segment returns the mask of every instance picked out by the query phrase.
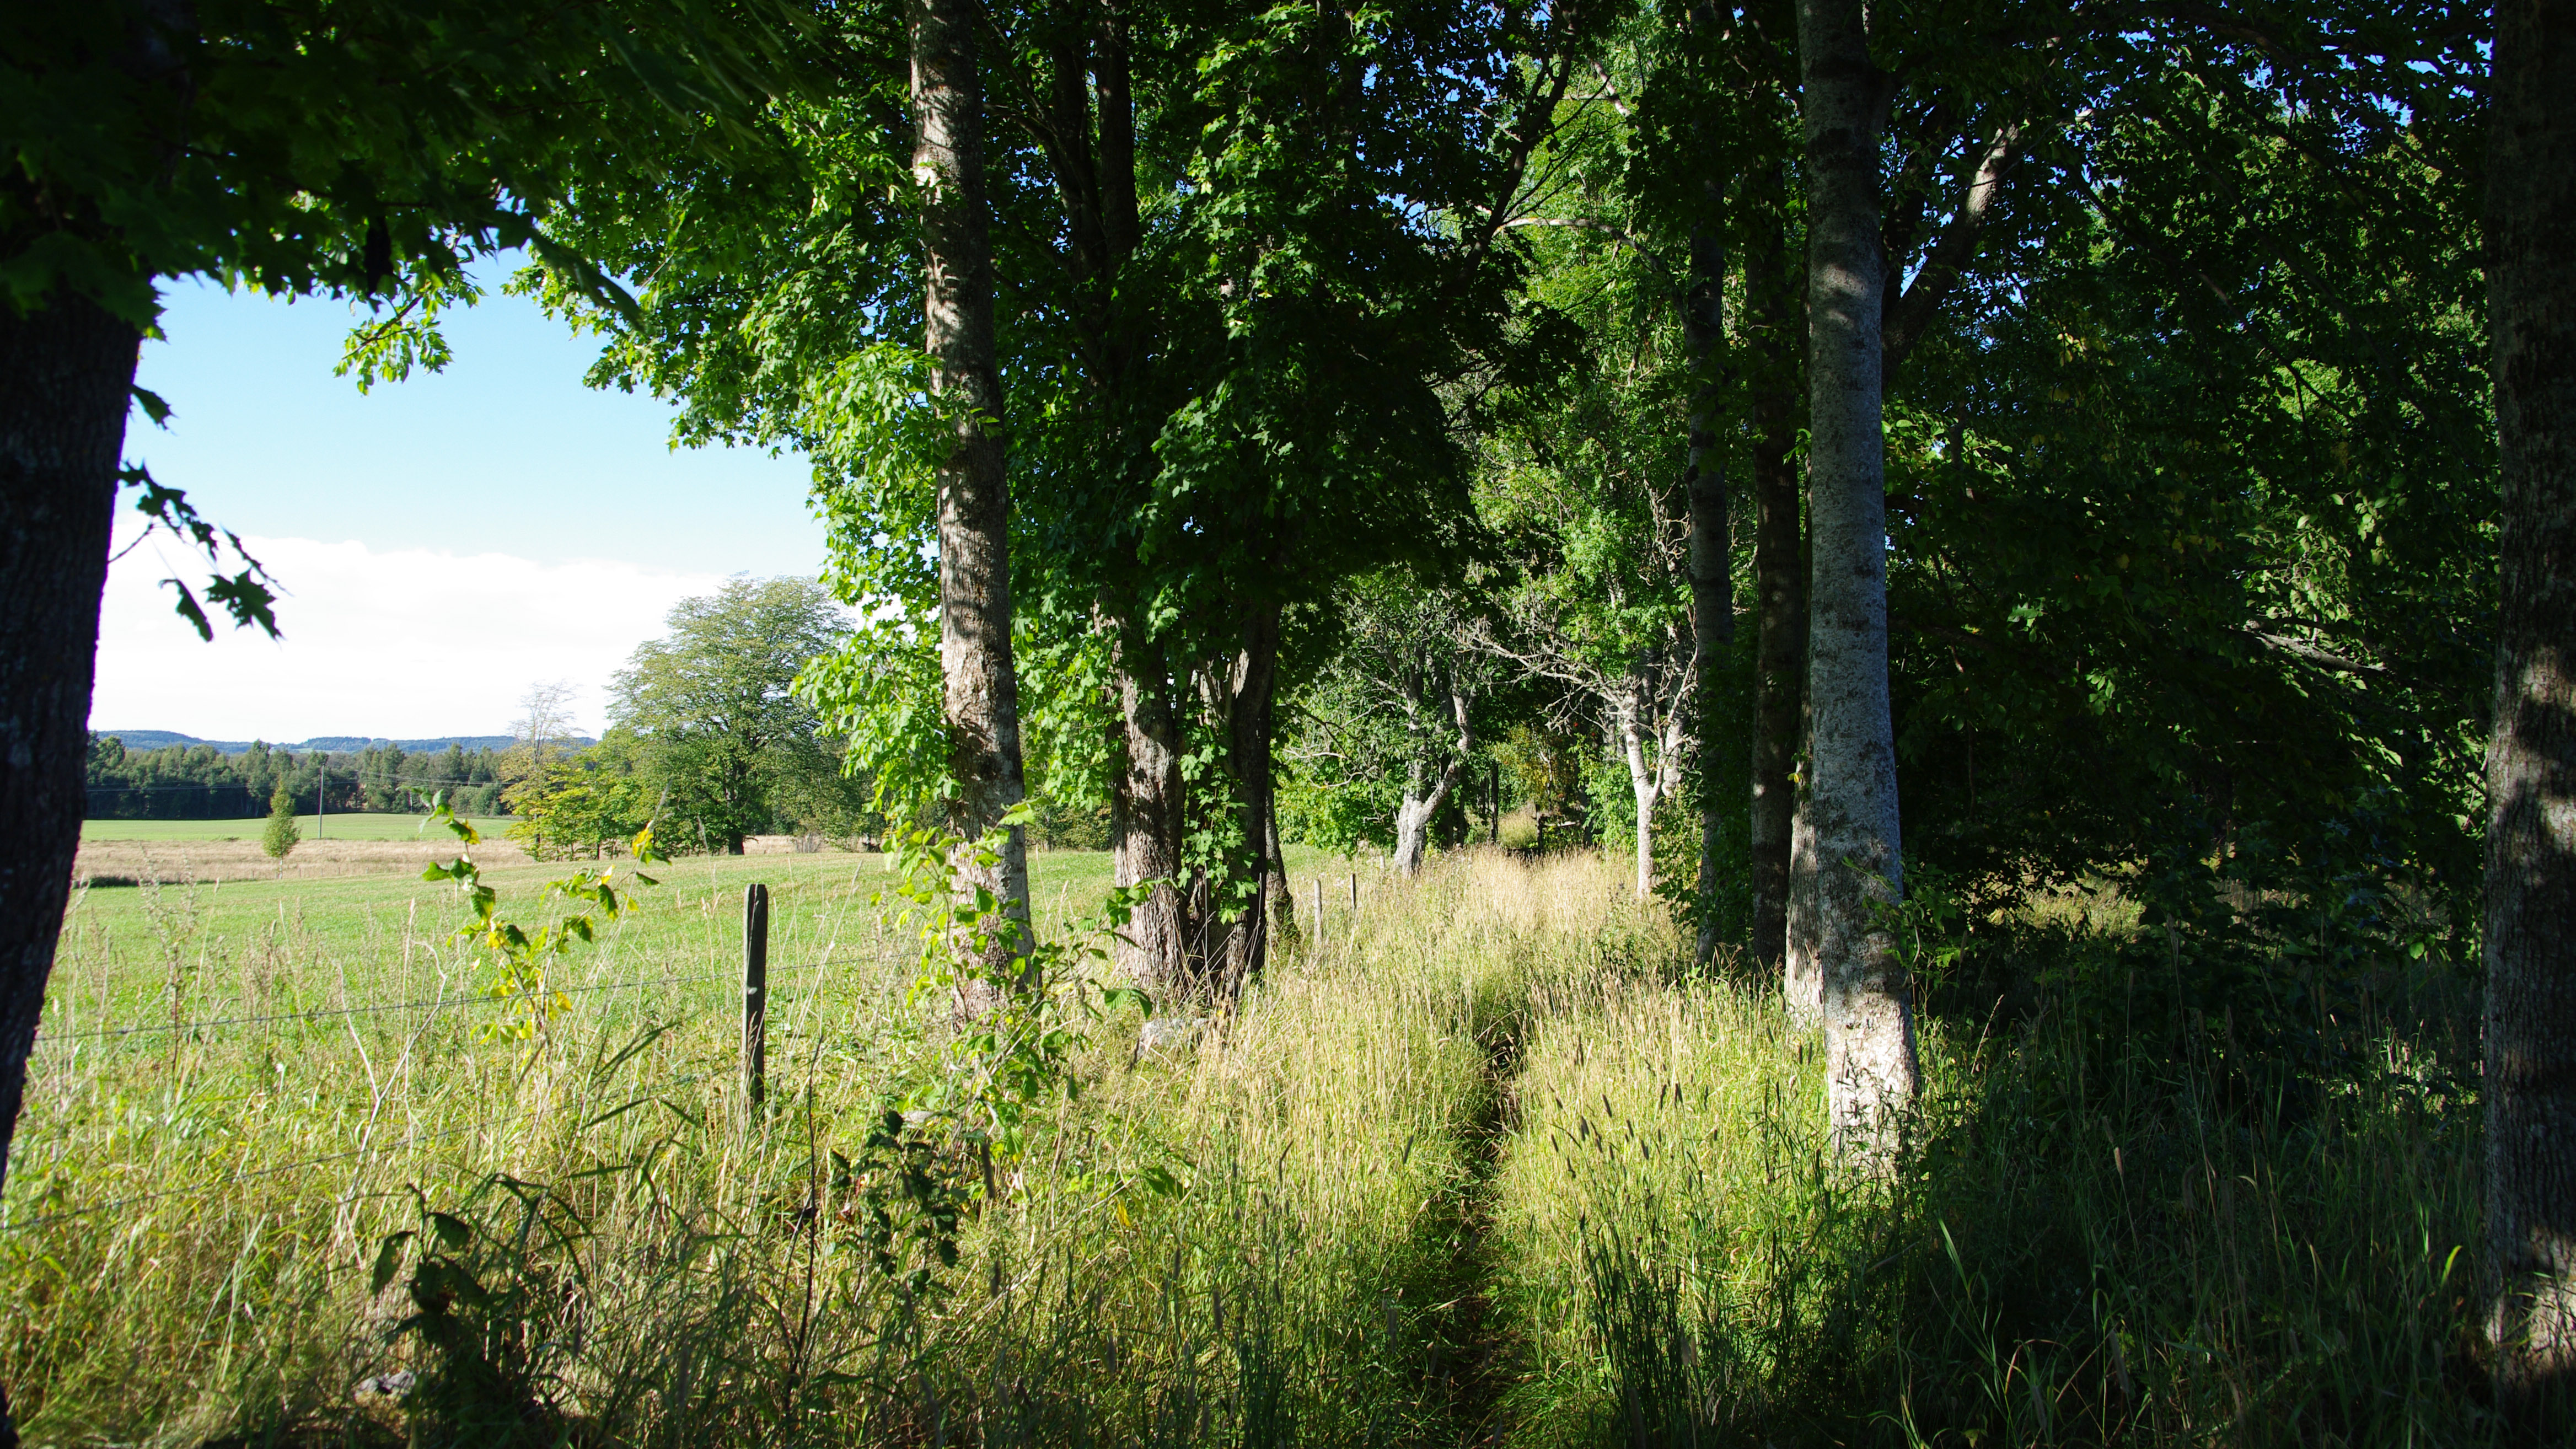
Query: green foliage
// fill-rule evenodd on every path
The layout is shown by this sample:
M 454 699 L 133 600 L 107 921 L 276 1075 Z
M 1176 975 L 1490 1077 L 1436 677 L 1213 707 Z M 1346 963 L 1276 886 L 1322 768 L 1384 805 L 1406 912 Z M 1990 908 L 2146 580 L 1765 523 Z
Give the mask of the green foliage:
M 896 852 L 904 919 L 919 931 L 918 972 L 907 996 L 916 1022 L 943 1006 L 960 1017 L 929 1065 L 881 1102 L 852 1154 L 833 1153 L 835 1187 L 862 1203 L 861 1237 L 873 1265 L 914 1297 L 955 1287 L 938 1272 L 957 1264 L 959 1225 L 1028 1159 L 1038 1127 L 1079 1092 L 1076 1065 L 1093 1025 L 1120 1008 L 1150 1009 L 1144 994 L 1131 987 L 1102 985 L 1097 967 L 1108 958 L 1102 946 L 1152 886 L 1111 887 L 1100 920 L 1075 923 L 1066 937 L 1038 940 L 982 885 L 969 896 L 958 889 L 958 874 L 969 862 L 987 871 L 998 862 L 1009 829 L 1030 824 L 1024 805 L 974 842 L 936 828 L 904 832 Z M 1156 1192 L 1177 1190 L 1169 1171 L 1149 1165 L 1143 1179 Z
M 559 860 L 584 855 L 598 857 L 651 824 L 653 803 L 644 781 L 632 775 L 612 774 L 594 750 L 510 788 L 503 797 L 514 817 L 506 833 L 536 860 Z
M 440 5 L 214 3 L 174 13 L 131 4 L 15 10 L 0 34 L 0 130 L 16 139 L 15 161 L 29 183 L 0 197 L 0 287 L 21 311 L 67 289 L 143 325 L 155 314 L 153 280 L 202 272 L 284 294 L 329 290 L 369 297 L 410 274 L 453 276 L 471 251 L 534 244 L 604 297 L 612 284 L 538 237 L 532 224 L 617 137 L 616 124 L 739 113 L 742 100 L 768 88 L 782 40 L 783 9 L 651 3 L 541 14 L 483 0 L 448 0 Z
M 409 1260 L 402 1288 L 412 1310 L 385 1330 L 386 1343 L 403 1349 L 417 1343 L 426 1371 L 415 1374 L 402 1398 L 418 1440 L 441 1444 L 546 1445 L 562 1442 L 572 1397 L 563 1372 L 574 1359 L 582 1307 L 579 1254 L 561 1251 L 586 1230 L 573 1203 L 559 1191 L 496 1174 L 447 1210 L 432 1207 L 427 1195 L 414 1190 L 419 1222 L 379 1241 L 370 1273 L 370 1292 L 381 1296 Z
M 2250 51 L 2209 67 L 2127 79 L 2156 124 L 2104 121 L 2066 136 L 2097 181 L 2032 198 L 2028 238 L 2009 259 L 2014 301 L 1929 342 L 1892 413 L 1890 607 L 1909 846 L 2010 891 L 2025 879 L 2066 880 L 2088 867 L 2209 858 L 2234 887 L 2293 891 L 2325 909 L 2358 859 L 2464 922 L 2478 867 L 2473 836 L 2493 573 L 2493 467 L 2476 220 L 2476 123 L 2439 105 L 2402 124 L 2353 95 L 2301 108 L 2255 82 Z
M 1518 181 L 1495 148 L 1528 80 L 1515 64 L 1523 47 L 1570 44 L 1564 24 L 1454 8 L 1252 14 L 1177 3 L 1086 17 L 1006 7 L 988 12 L 983 84 L 1000 118 L 985 128 L 999 296 L 997 342 L 1010 448 L 1014 635 L 1030 786 L 1058 809 L 1096 810 L 1110 794 L 1113 655 L 1141 683 L 1140 700 L 1181 716 L 1172 744 L 1192 756 L 1185 848 L 1222 898 L 1240 893 L 1251 855 L 1227 839 L 1245 765 L 1215 753 L 1211 697 L 1254 628 L 1390 563 L 1452 572 L 1471 530 L 1455 382 L 1512 347 L 1499 325 L 1515 258 L 1490 232 L 1464 243 L 1452 224 Z M 921 270 L 901 73 L 844 69 L 832 96 L 780 107 L 768 157 L 641 167 L 548 224 L 568 242 L 653 282 L 630 318 L 556 289 L 549 300 L 606 326 L 613 342 L 593 380 L 646 388 L 679 402 L 678 438 L 794 444 L 817 460 L 817 507 L 832 527 L 830 583 L 864 620 L 800 685 L 895 818 L 914 817 L 944 797 L 946 760 L 936 662 L 933 464 L 950 446 L 917 346 Z M 833 42 L 861 55 L 901 51 L 897 7 L 870 4 L 832 11 Z M 1131 105 L 1132 155 L 1112 140 L 1119 91 Z M 1493 107 L 1454 104 L 1469 91 L 1494 95 Z M 1115 199 L 1133 190 L 1133 236 Z
M 474 918 L 452 935 L 485 953 L 494 970 L 484 994 L 504 1005 L 504 1014 L 482 1031 L 487 1041 L 538 1036 L 570 1001 L 548 976 L 552 964 L 576 946 L 596 942 L 603 921 L 613 923 L 636 906 L 614 881 L 615 867 L 578 873 L 546 883 L 539 901 L 540 908 L 560 900 L 577 907 L 532 930 L 499 915 L 497 889 L 483 882 L 479 865 L 461 851 L 451 862 L 426 866 L 421 880 L 454 882 Z M 431 820 L 445 826 L 467 850 L 481 842 L 480 833 L 441 797 L 433 799 Z M 638 866 L 660 861 L 649 822 L 626 843 L 627 852 Z M 638 885 L 649 887 L 659 882 L 638 870 L 630 872 Z
M 635 0 L 532 12 L 507 0 L 445 0 L 429 5 L 361 0 L 221 0 L 178 6 L 124 2 L 13 7 L 0 21 L 0 134 L 9 138 L 9 182 L 0 188 L 0 304 L 19 314 L 85 300 L 146 331 L 158 314 L 158 283 L 191 274 L 284 296 L 327 293 L 394 308 L 350 353 L 364 380 L 446 360 L 434 328 L 436 306 L 458 293 L 466 260 L 529 247 L 562 285 L 616 309 L 633 303 L 598 265 L 546 236 L 538 221 L 634 132 L 672 133 L 707 154 L 740 131 L 744 112 L 779 86 L 786 39 L 801 13 L 774 0 Z M 217 572 L 199 587 L 172 577 L 181 616 L 210 639 L 207 603 L 276 636 L 273 582 L 236 536 L 204 521 L 184 494 L 135 467 L 118 474 L 152 524 L 201 553 Z M 164 400 L 138 388 L 135 399 L 157 423 L 170 412 Z
M 301 839 L 294 797 L 285 784 L 281 783 L 275 788 L 270 801 L 270 810 L 262 834 L 262 848 L 270 858 L 281 861 L 291 853 Z
M 1482 790 L 1489 753 L 1478 741 L 1461 755 L 1459 707 L 1466 711 L 1465 727 L 1477 735 L 1494 723 L 1505 673 L 1496 660 L 1476 649 L 1471 635 L 1477 598 L 1469 589 L 1426 591 L 1415 578 L 1390 571 L 1354 581 L 1327 602 L 1331 655 L 1293 697 L 1294 727 L 1283 732 L 1286 763 L 1279 804 L 1283 834 L 1347 854 L 1363 843 L 1387 850 L 1395 842 L 1397 810 L 1407 795 L 1423 800 L 1442 769 L 1456 763 L 1461 772 L 1458 798 Z
M 850 835 L 866 823 L 869 779 L 844 775 L 842 748 L 825 736 L 825 723 L 797 692 L 797 681 L 811 661 L 834 658 L 851 626 L 825 589 L 799 579 L 735 579 L 714 595 L 684 601 L 668 616 L 669 635 L 641 645 L 613 681 L 610 708 L 617 735 L 594 754 L 594 771 L 623 770 L 633 774 L 635 801 L 649 797 L 664 838 L 703 849 L 740 854 L 744 837 L 783 827 L 817 834 Z

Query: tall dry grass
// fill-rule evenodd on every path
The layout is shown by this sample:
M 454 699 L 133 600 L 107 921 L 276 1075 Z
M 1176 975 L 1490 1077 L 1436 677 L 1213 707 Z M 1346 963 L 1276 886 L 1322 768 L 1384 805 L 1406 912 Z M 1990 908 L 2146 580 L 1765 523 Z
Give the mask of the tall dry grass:
M 2081 1020 L 1925 1029 L 1931 1089 L 1901 1172 L 1855 1180 L 1823 1153 L 1816 1044 L 1787 1031 L 1766 992 L 1687 970 L 1685 938 L 1593 858 L 1453 857 L 1417 884 L 1377 878 L 1225 1013 L 1163 1025 L 1145 1050 L 1134 1013 L 1095 1022 L 1072 1077 L 941 1259 L 939 1223 L 907 1204 L 905 1172 L 975 1178 L 973 1156 L 907 1159 L 868 1146 L 890 1095 L 943 1069 L 944 1005 L 909 1002 L 903 941 L 856 892 L 784 889 L 773 908 L 774 955 L 829 968 L 777 982 L 768 1111 L 752 1121 L 737 1090 L 737 1016 L 718 947 L 669 933 L 609 944 L 583 966 L 589 981 L 686 980 L 586 993 L 533 1044 L 483 1042 L 475 1007 L 48 1043 L 39 1057 L 0 1235 L 0 1371 L 30 1444 L 269 1442 L 728 1444 L 2468 1443 L 2482 1438 L 2468 1305 L 2476 1136 L 2473 1105 L 2434 1089 L 2401 1033 L 2387 1034 L 2381 1066 L 2261 1111 L 2205 1022 L 2151 1052 L 2114 1050 Z M 288 920 L 269 963 L 307 1006 L 343 974 L 409 996 L 470 991 L 473 968 L 423 929 L 296 933 Z M 157 980 L 118 984 L 111 1000 L 149 1001 Z M 400 1397 L 353 1390 L 408 1371 Z M 97 974 L 68 939 L 68 983 Z

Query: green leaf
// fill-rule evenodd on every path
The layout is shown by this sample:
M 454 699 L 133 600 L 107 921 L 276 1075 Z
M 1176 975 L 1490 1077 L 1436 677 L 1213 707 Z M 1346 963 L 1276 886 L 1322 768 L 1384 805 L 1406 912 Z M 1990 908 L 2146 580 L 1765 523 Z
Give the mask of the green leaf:
M 391 1281 L 399 1266 L 402 1245 L 416 1234 L 413 1230 L 406 1229 L 392 1234 L 383 1239 L 370 1275 L 370 1294 L 381 1294 Z

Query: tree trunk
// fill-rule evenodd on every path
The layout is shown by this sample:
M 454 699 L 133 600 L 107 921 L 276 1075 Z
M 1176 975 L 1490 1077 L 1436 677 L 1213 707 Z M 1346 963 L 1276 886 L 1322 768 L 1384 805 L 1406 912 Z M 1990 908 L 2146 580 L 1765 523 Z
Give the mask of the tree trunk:
M 1796 441 L 1799 327 L 1798 305 L 1788 252 L 1785 167 L 1771 167 L 1755 179 L 1750 207 L 1754 240 L 1746 258 L 1746 299 L 1757 320 L 1759 375 L 1752 390 L 1752 484 L 1754 517 L 1754 580 L 1758 608 L 1750 821 L 1751 950 L 1758 965 L 1787 972 L 1791 842 L 1796 803 L 1792 773 L 1800 740 L 1807 624 L 1801 554 L 1800 481 L 1792 456 Z M 1812 1023 L 1820 1009 L 1813 971 L 1784 975 L 1785 994 L 1792 1016 Z
M 1877 144 L 1890 95 L 1889 79 L 1869 61 L 1862 0 L 1800 0 L 1798 15 L 1809 201 L 1810 449 L 1813 555 L 1809 693 L 1812 711 L 1811 786 L 1792 845 L 1815 888 L 1815 947 L 1827 1040 L 1831 1126 L 1841 1151 L 1881 1160 L 1918 1082 L 1909 1002 L 1892 929 L 1882 915 L 1902 893 L 1897 784 L 1890 711 L 1885 604 L 1886 548 L 1881 383 L 1881 272 Z
M 1641 903 L 1651 896 L 1653 883 L 1652 824 L 1654 811 L 1662 796 L 1662 770 L 1648 760 L 1647 743 L 1652 723 L 1650 704 L 1652 694 L 1647 680 L 1641 672 L 1632 674 L 1610 698 L 1615 745 L 1629 772 L 1635 815 L 1634 868 L 1634 895 Z
M 1179 722 L 1161 647 L 1145 639 L 1141 625 L 1124 627 L 1116 661 L 1123 735 L 1120 772 L 1113 786 L 1112 838 L 1114 883 L 1121 886 L 1158 882 L 1150 897 L 1136 907 L 1115 952 L 1117 967 L 1128 980 L 1162 1000 L 1188 994 L 1184 933 L 1178 884 L 1183 794 Z
M 1424 762 L 1417 759 L 1409 764 L 1406 784 L 1398 806 L 1392 864 L 1399 875 L 1407 877 L 1418 875 L 1427 853 L 1428 823 L 1439 802 L 1440 785 L 1445 783 L 1445 770 L 1438 778 L 1441 784 L 1434 784 L 1435 775 Z
M 1270 944 L 1293 948 L 1299 940 L 1299 929 L 1295 909 L 1295 893 L 1289 880 L 1280 837 L 1274 790 L 1266 826 L 1266 846 L 1268 866 L 1265 888 Z
M 1458 690 L 1454 676 L 1428 668 L 1414 679 L 1426 682 L 1435 675 L 1443 681 L 1456 734 L 1449 756 L 1435 773 L 1418 757 L 1408 768 L 1407 785 L 1399 804 L 1393 863 L 1399 874 L 1409 878 L 1418 875 L 1426 858 L 1430 826 L 1455 789 L 1472 755 L 1474 737 L 1467 698 Z M 1407 682 L 1405 697 L 1408 713 L 1418 718 L 1424 706 L 1421 682 Z
M 88 716 L 123 428 L 139 345 L 138 330 L 85 300 L 64 299 L 23 318 L 0 303 L 0 620 L 0 809 L 0 1004 L 0 1192 L 62 920 L 84 816 Z
M 1717 762 L 1724 754 L 1716 737 L 1727 713 L 1716 707 L 1722 653 L 1734 640 L 1732 557 L 1724 467 L 1716 430 L 1723 379 L 1725 252 L 1713 223 L 1692 233 L 1690 286 L 1683 310 L 1684 334 L 1699 376 L 1690 416 L 1685 477 L 1689 529 L 1688 564 L 1691 585 L 1698 758 L 1703 780 L 1700 796 L 1701 833 L 1697 893 L 1699 918 L 1694 959 L 1703 966 L 1713 959 L 1719 941 L 1715 897 L 1727 822 L 1733 805 L 1714 784 Z
M 2499 1404 L 2527 1430 L 2553 1436 L 2576 1426 L 2576 11 L 2562 4 L 2501 6 L 2495 54 L 2487 206 L 2491 339 L 2503 493 L 2496 703 L 2486 764 L 2489 805 L 2484 907 L 2487 1236 L 2494 1291 L 2490 1321 Z
M 972 840 L 992 830 L 1025 795 L 1011 629 L 1006 461 L 1002 437 L 1003 399 L 996 354 L 989 224 L 982 169 L 982 102 L 976 52 L 976 7 L 965 0 L 916 0 L 911 12 L 912 91 L 917 131 L 912 167 L 923 184 L 921 227 L 925 259 L 925 349 L 933 361 L 932 390 L 956 411 L 954 447 L 937 469 L 941 651 L 950 769 L 958 789 L 950 811 L 952 828 Z M 996 865 L 985 867 L 960 852 L 958 886 L 991 890 L 1025 932 L 1031 920 L 1024 831 L 1011 827 Z
M 1269 941 L 1267 915 L 1273 888 L 1273 803 L 1272 732 L 1279 635 L 1279 611 L 1275 605 L 1259 611 L 1246 630 L 1233 685 L 1228 721 L 1230 770 L 1237 787 L 1246 861 L 1254 872 L 1254 887 L 1242 918 L 1230 926 L 1221 969 L 1225 992 L 1232 998 L 1265 967 Z

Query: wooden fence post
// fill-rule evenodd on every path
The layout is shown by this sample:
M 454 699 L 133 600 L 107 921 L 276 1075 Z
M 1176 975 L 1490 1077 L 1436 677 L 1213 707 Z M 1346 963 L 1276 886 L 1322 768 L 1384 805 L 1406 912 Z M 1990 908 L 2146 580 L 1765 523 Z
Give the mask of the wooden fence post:
M 1319 950 L 1326 944 L 1325 909 L 1325 881 L 1319 874 L 1314 894 L 1314 928 L 1316 945 Z
M 742 1064 L 748 1117 L 756 1122 L 763 1113 L 765 1098 L 766 990 L 769 897 L 766 885 L 755 883 L 747 886 L 744 913 L 743 1030 Z

